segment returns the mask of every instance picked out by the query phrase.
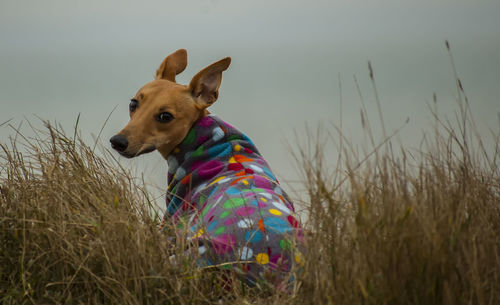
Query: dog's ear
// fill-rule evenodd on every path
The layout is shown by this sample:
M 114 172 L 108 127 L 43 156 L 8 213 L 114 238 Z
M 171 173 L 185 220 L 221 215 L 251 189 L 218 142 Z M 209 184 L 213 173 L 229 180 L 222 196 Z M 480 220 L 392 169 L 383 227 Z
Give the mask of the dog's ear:
M 187 64 L 187 51 L 184 49 L 179 49 L 166 57 L 159 68 L 157 69 L 156 74 L 156 79 L 165 79 L 170 81 L 175 82 L 175 76 L 180 73 L 186 68 Z
M 192 95 L 198 103 L 200 105 L 204 108 L 208 107 L 216 101 L 218 97 L 218 90 L 220 86 L 222 79 L 222 72 L 226 70 L 229 66 L 231 62 L 230 56 L 225 58 L 216 62 L 205 68 L 196 74 L 191 81 L 189 85 L 189 89 Z

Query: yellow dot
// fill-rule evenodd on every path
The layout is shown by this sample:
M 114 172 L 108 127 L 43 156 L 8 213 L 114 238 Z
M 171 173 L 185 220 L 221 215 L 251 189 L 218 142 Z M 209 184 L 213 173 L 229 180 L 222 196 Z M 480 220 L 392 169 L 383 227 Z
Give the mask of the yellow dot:
M 266 202 L 267 202 L 267 199 L 263 197 L 262 196 L 261 201 Z
M 196 238 L 201 237 L 204 233 L 204 231 L 202 227 L 193 238 Z
M 209 186 L 214 184 L 227 177 L 223 176 L 220 176 L 222 177 L 219 177 L 209 184 Z
M 297 251 L 295 254 L 295 259 L 297 263 L 301 266 L 303 266 L 305 262 L 304 256 L 299 252 Z
M 236 151 L 240 151 L 241 150 L 241 146 L 237 144 L 237 145 L 234 146 L 234 150 Z
M 274 209 L 270 209 L 269 212 L 274 215 L 277 215 L 278 216 L 282 214 L 279 210 Z
M 242 180 L 242 183 L 246 185 L 250 184 L 245 180 Z
M 256 255 L 256 262 L 260 264 L 268 264 L 269 262 L 269 258 L 268 254 L 264 253 L 260 253 Z

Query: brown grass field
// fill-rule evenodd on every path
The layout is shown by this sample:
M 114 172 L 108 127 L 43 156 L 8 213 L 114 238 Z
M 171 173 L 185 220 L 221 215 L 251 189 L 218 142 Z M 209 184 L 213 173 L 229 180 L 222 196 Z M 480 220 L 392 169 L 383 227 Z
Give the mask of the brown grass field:
M 467 99 L 457 78 L 458 98 L 456 119 L 451 121 L 435 116 L 435 129 L 423 139 L 419 149 L 395 147 L 390 135 L 380 142 L 375 141 L 365 112 L 361 123 L 372 147 L 362 154 L 342 136 L 341 129 L 323 129 L 322 133 L 311 133 L 308 141 L 296 149 L 295 157 L 301 170 L 308 199 L 303 202 L 308 245 L 305 265 L 288 291 L 276 290 L 272 287 L 247 287 L 235 278 L 229 287 L 224 286 L 223 274 L 216 268 L 198 269 L 187 259 L 170 262 L 169 258 L 173 253 L 182 258 L 182 249 L 169 243 L 168 234 L 158 231 L 160 218 L 144 184 L 122 168 L 111 156 L 101 157 L 76 136 L 68 136 L 60 129 L 49 124 L 33 138 L 18 136 L 18 140 L 0 144 L 0 304 L 13 304 L 500 304 L 500 209 L 499 132 L 492 132 L 493 144 L 487 151 L 470 114 Z M 323 141 L 331 141 L 338 149 L 338 158 L 327 155 Z

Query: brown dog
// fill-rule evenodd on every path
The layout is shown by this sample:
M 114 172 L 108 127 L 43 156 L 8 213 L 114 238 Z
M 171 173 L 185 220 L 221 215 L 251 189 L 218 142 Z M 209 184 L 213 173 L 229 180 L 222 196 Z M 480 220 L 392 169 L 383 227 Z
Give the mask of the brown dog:
M 196 261 L 199 266 L 230 265 L 245 273 L 247 282 L 253 284 L 264 278 L 275 278 L 279 283 L 296 263 L 302 264 L 303 258 L 295 246 L 297 240 L 301 240 L 301 229 L 295 217 L 293 205 L 279 184 L 271 170 L 250 139 L 235 128 L 208 112 L 207 108 L 217 100 L 222 74 L 230 65 L 230 57 L 225 58 L 207 67 L 195 75 L 188 86 L 175 83 L 175 76 L 184 70 L 187 64 L 186 50 L 178 50 L 167 57 L 157 71 L 156 79 L 142 87 L 130 103 L 130 121 L 124 129 L 110 139 L 112 146 L 123 156 L 131 158 L 157 149 L 169 163 L 167 206 L 164 221 L 170 221 L 186 229 L 188 239 L 199 244 Z

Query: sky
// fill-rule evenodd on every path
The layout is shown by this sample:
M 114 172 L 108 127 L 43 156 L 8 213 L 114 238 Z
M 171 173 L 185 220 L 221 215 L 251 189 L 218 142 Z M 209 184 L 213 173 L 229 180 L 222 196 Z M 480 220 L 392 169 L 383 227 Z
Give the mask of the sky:
M 416 146 L 432 121 L 428 106 L 436 93 L 440 115 L 452 117 L 457 109 L 455 81 L 444 41 L 449 40 L 459 77 L 462 81 L 481 133 L 488 136 L 490 130 L 498 132 L 500 112 L 500 1 L 484 0 L 409 1 L 405 0 L 269 1 L 200 0 L 168 1 L 87 0 L 83 1 L 53 0 L 0 0 L 0 88 L 1 100 L 0 123 L 12 119 L 9 124 L 16 126 L 27 120 L 35 124 L 40 118 L 60 123 L 67 131 L 71 131 L 80 113 L 79 129 L 84 138 L 91 139 L 103 129 L 99 143 L 107 147 L 109 139 L 128 122 L 128 101 L 141 86 L 152 79 L 155 71 L 166 55 L 180 48 L 188 49 L 188 67 L 176 80 L 187 85 L 193 75 L 206 66 L 226 56 L 232 56 L 231 66 L 224 74 L 219 98 L 212 111 L 250 136 L 283 183 L 291 183 L 301 180 L 286 143 L 297 146 L 303 144 L 305 126 L 313 127 L 319 124 L 339 125 L 342 117 L 343 130 L 355 145 L 363 145 L 360 117 L 361 99 L 374 123 L 378 117 L 373 88 L 368 73 L 368 61 L 372 63 L 385 126 L 389 132 L 404 126 L 396 138 L 404 144 Z M 131 160 L 120 159 L 123 164 L 141 174 L 162 193 L 166 185 L 167 163 L 156 152 Z M 5 142 L 14 130 L 5 125 L 0 128 L 0 142 Z M 296 131 L 302 138 L 295 138 Z

